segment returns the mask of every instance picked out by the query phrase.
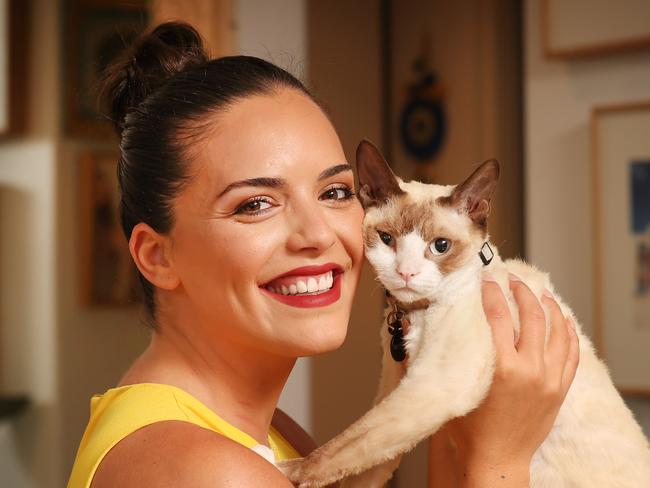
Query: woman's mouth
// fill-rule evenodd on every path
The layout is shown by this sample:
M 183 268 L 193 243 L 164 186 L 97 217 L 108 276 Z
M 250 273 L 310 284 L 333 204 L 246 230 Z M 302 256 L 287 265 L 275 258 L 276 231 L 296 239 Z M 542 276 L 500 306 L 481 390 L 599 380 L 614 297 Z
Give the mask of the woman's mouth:
M 266 293 L 277 300 L 288 305 L 299 307 L 318 307 L 328 305 L 340 299 L 340 286 L 341 276 L 343 272 L 341 267 L 335 264 L 325 264 L 327 265 L 311 266 L 298 268 L 283 274 L 260 287 Z
M 277 279 L 268 284 L 266 287 L 271 292 L 284 295 L 303 295 L 307 294 L 312 295 L 326 292 L 333 287 L 333 273 L 331 270 L 323 274 L 312 276 L 291 276 Z

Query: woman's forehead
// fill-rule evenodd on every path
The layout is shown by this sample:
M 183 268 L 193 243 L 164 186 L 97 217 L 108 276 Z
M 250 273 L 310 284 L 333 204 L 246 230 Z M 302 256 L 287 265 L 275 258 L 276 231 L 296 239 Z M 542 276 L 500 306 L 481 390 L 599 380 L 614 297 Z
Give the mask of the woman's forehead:
M 205 151 L 201 151 L 199 158 L 203 171 L 207 171 L 224 185 L 228 184 L 227 180 L 252 178 L 282 176 L 288 179 L 312 175 L 316 176 L 328 167 L 346 162 L 337 134 L 322 110 L 308 97 L 294 90 L 284 89 L 271 94 L 249 97 L 236 103 L 224 113 L 219 115 L 213 135 L 206 140 Z

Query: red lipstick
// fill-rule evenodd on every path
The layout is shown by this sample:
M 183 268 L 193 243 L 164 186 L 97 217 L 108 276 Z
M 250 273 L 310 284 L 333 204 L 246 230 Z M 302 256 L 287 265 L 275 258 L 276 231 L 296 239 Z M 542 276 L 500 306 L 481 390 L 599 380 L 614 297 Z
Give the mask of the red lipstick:
M 341 277 L 344 269 L 339 265 L 334 263 L 328 263 L 323 265 L 313 265 L 296 268 L 277 276 L 260 288 L 265 294 L 284 304 L 300 308 L 307 308 L 322 307 L 334 303 L 340 298 L 341 290 Z M 323 274 L 331 279 L 331 288 L 323 290 L 321 286 L 319 291 L 306 292 L 304 282 L 312 277 L 321 277 L 321 283 L 324 278 Z M 301 286 L 295 287 L 299 280 Z M 309 280 L 315 284 L 315 280 Z M 295 276 L 295 280 L 290 279 Z M 288 293 L 290 287 L 292 291 Z M 284 288 L 284 293 L 280 290 Z

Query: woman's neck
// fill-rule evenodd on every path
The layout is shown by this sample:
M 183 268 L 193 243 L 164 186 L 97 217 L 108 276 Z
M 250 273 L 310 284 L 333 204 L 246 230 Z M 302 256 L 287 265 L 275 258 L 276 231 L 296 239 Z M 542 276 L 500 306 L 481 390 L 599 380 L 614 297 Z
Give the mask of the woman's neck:
M 262 444 L 266 444 L 269 426 L 281 392 L 295 363 L 295 359 L 278 357 L 259 350 L 253 350 L 241 344 L 227 343 L 189 335 L 186 328 L 175 327 L 170 324 L 163 324 L 160 331 L 154 332 L 149 346 L 119 383 L 124 384 L 147 382 L 171 384 L 188 392 L 231 424 L 250 435 Z

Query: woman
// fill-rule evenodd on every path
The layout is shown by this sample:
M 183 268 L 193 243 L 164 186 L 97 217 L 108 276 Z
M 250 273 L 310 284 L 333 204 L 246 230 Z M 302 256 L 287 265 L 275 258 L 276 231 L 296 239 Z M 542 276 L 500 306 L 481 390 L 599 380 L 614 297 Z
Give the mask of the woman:
M 338 348 L 345 338 L 353 296 L 362 264 L 361 208 L 355 198 L 353 175 L 331 123 L 303 85 L 285 71 L 257 58 L 235 57 L 209 61 L 193 28 L 180 24 L 163 24 L 139 40 L 109 74 L 106 90 L 122 145 L 118 175 L 122 197 L 121 218 L 132 256 L 140 272 L 147 308 L 154 328 L 150 346 L 129 369 L 117 387 L 93 399 L 90 421 L 80 447 L 68 487 L 288 487 L 292 484 L 267 460 L 297 456 L 296 445 L 270 426 L 280 394 L 297 357 L 320 354 Z M 559 313 L 553 324 L 561 333 L 545 352 L 541 342 L 517 352 L 512 343 L 512 323 L 498 286 L 488 283 L 484 287 L 485 306 L 499 345 L 499 368 L 492 392 L 481 409 L 452 426 L 451 433 L 459 444 L 464 486 L 525 486 L 531 455 L 548 432 L 577 366 L 576 339 Z M 512 287 L 522 308 L 523 333 L 543 338 L 543 312 L 525 285 Z

